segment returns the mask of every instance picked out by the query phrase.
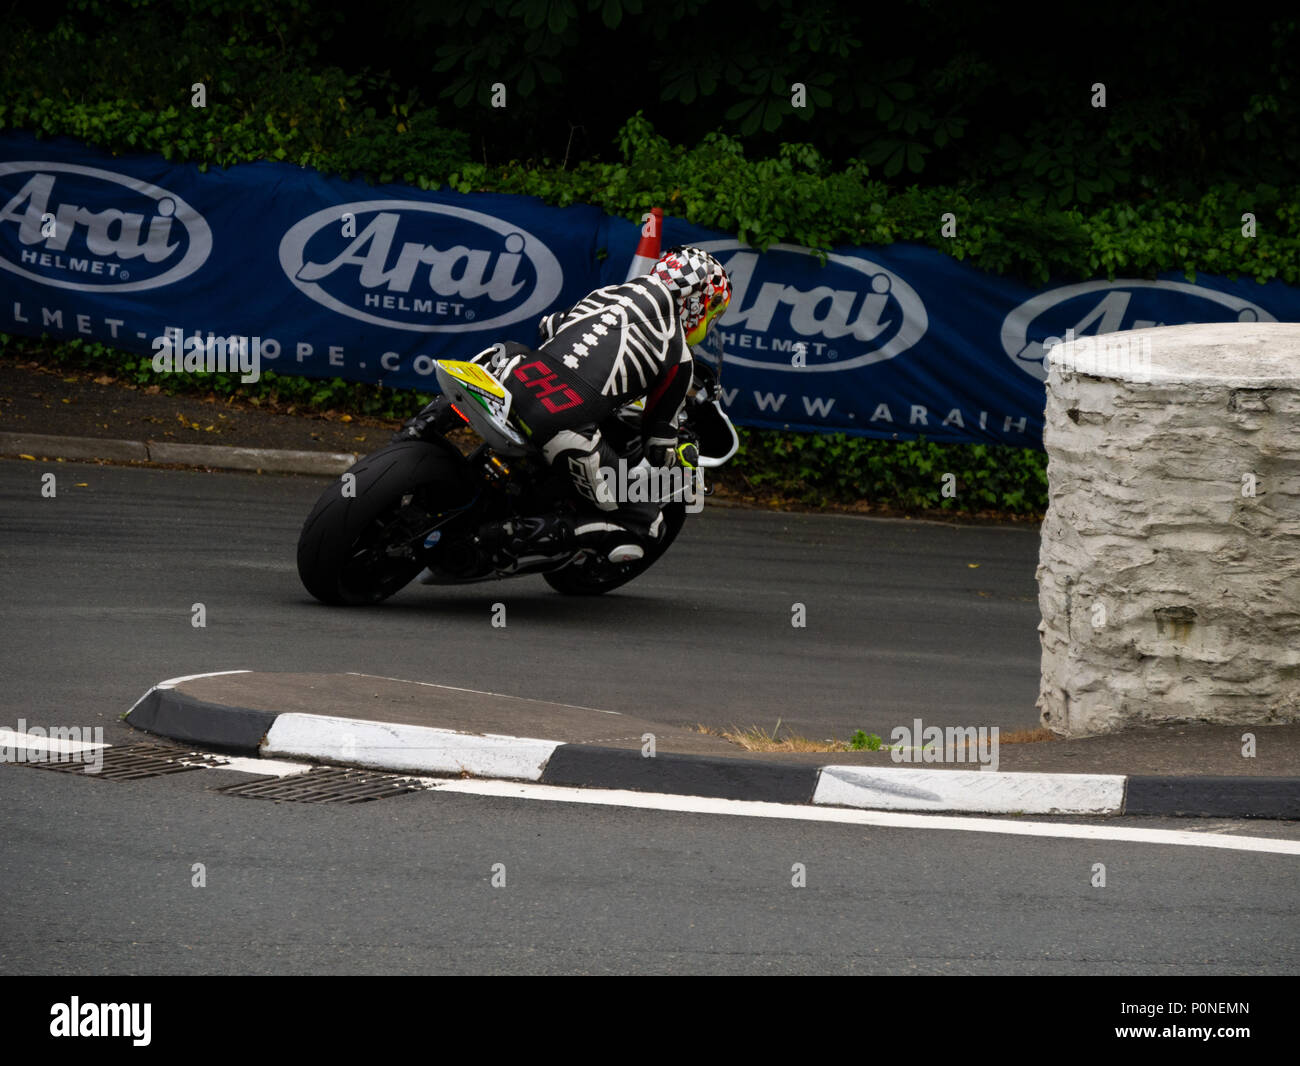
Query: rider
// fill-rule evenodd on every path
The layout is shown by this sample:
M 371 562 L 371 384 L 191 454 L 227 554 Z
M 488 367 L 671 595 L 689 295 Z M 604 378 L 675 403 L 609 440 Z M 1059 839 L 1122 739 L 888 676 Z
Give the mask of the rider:
M 713 256 L 695 247 L 675 247 L 664 253 L 649 274 L 596 290 L 568 310 L 544 317 L 539 325 L 542 342 L 537 350 L 511 343 L 497 345 L 473 358 L 492 372 L 512 394 L 512 408 L 549 464 L 567 472 L 580 501 L 576 520 L 563 515 L 493 523 L 480 531 L 479 543 L 499 560 L 558 554 L 579 547 L 592 547 L 613 563 L 633 561 L 661 534 L 661 505 L 619 503 L 599 475 L 601 467 L 616 468 L 619 457 L 598 428 L 615 410 L 644 397 L 641 430 L 644 456 L 656 467 L 695 467 L 698 456 L 693 445 L 679 443 L 675 423 L 692 383 L 693 364 L 690 348 L 704 340 L 712 322 L 726 311 L 732 290 L 725 270 Z

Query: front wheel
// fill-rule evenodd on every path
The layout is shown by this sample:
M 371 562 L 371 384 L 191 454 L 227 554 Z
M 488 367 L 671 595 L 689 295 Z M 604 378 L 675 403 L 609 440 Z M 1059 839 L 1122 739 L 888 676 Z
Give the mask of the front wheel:
M 626 563 L 616 564 L 590 559 L 583 566 L 572 565 L 543 574 L 547 583 L 557 591 L 570 595 L 599 595 L 619 587 L 639 576 L 647 570 L 664 554 L 682 529 L 686 515 L 685 505 L 677 503 L 665 506 L 663 512 L 665 528 L 660 540 L 648 550 L 642 559 Z
M 473 494 L 460 459 L 435 444 L 407 440 L 384 448 L 362 459 L 322 494 L 303 526 L 298 543 L 297 566 L 303 585 L 317 600 L 330 605 L 377 604 L 402 589 L 424 566 L 411 542 L 443 515 L 466 505 Z

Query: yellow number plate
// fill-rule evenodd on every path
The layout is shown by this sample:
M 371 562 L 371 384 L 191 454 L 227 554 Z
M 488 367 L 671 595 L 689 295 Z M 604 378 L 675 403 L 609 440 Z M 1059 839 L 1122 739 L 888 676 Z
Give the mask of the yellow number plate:
M 498 399 L 504 399 L 505 393 L 500 383 L 478 364 L 468 362 L 439 360 L 438 365 L 457 380 L 470 387 Z

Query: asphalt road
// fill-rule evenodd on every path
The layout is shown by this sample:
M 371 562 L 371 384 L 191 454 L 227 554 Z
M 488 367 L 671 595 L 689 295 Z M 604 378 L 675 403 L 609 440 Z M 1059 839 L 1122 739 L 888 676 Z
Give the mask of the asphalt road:
M 1294 973 L 1300 958 L 1296 857 L 1180 846 L 826 824 L 426 792 L 354 807 L 275 804 L 212 792 L 236 775 L 209 770 L 123 784 L 0 764 L 0 973 L 708 973 L 1197 974 Z M 218 669 L 363 671 L 719 725 L 785 722 L 813 736 L 884 729 L 918 715 L 932 722 L 1032 726 L 1037 657 L 1033 532 L 721 511 L 699 517 L 661 565 L 626 590 L 596 601 L 561 598 L 537 579 L 449 590 L 411 589 L 387 605 L 362 611 L 320 608 L 300 590 L 291 560 L 298 527 L 321 483 L 303 480 L 56 465 L 58 496 L 40 497 L 41 464 L 0 462 L 1 724 L 103 725 L 110 743 L 139 739 L 117 719 L 156 680 Z M 1143 826 L 1297 839 L 1300 825 L 1142 820 Z M 808 629 L 789 626 L 793 602 L 807 605 Z M 507 604 L 507 628 L 490 627 L 491 603 Z M 206 605 L 207 627 L 191 626 L 193 603 Z M 791 886 L 793 863 L 805 864 L 807 887 Z M 193 863 L 205 864 L 206 887 L 192 887 Z M 495 863 L 505 864 L 506 886 L 490 884 Z M 1095 863 L 1107 865 L 1107 887 L 1094 886 Z
M 683 724 L 784 726 L 813 738 L 848 737 L 856 728 L 886 736 L 899 722 L 1034 728 L 1039 660 L 1034 530 L 709 509 L 692 519 L 663 562 L 632 584 L 601 598 L 563 598 L 537 577 L 454 588 L 411 587 L 376 609 L 326 608 L 311 600 L 298 581 L 293 557 L 300 524 L 325 483 L 312 479 L 0 461 L 0 641 L 7 680 L 0 697 L 0 720 L 110 726 L 150 685 L 172 676 L 231 669 L 373 673 L 597 707 Z M 41 474 L 50 468 L 57 475 L 55 498 L 41 497 Z M 506 604 L 506 627 L 490 625 L 495 602 Z M 805 605 L 807 628 L 791 626 L 795 603 Z M 206 628 L 192 626 L 193 604 L 205 605 Z
M 0 766 L 0 820 L 7 845 L 0 852 L 0 972 L 55 974 L 511 973 L 982 974 L 1294 974 L 1300 953 L 1296 856 L 1242 854 L 1185 847 L 815 824 L 423 793 L 354 806 L 306 806 L 224 796 L 209 790 L 236 775 L 209 770 L 132 783 L 88 780 L 31 768 Z M 1294 823 L 1243 826 L 1219 822 L 1207 829 L 1296 838 Z M 794 863 L 805 864 L 806 887 L 792 886 Z M 1092 885 L 1097 862 L 1106 864 L 1106 888 Z M 193 887 L 193 864 L 203 863 L 206 886 Z M 504 865 L 505 886 L 490 883 L 497 863 Z

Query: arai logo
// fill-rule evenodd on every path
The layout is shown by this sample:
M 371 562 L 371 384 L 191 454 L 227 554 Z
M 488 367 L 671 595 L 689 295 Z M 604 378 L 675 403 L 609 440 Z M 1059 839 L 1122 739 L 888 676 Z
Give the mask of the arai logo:
M 558 259 L 540 240 L 511 223 L 474 211 L 449 205 L 409 200 L 370 200 L 326 208 L 302 219 L 286 232 L 279 246 L 280 264 L 286 275 L 309 298 L 339 313 L 372 324 L 421 332 L 458 332 L 497 329 L 538 316 L 559 296 L 563 281 Z M 467 245 L 466 229 L 478 227 Z
M 212 251 L 212 237 L 207 223 L 193 207 L 168 190 L 114 171 L 50 161 L 14 161 L 0 164 L 0 249 L 0 268 L 45 285 L 77 291 L 135 292 L 169 285 L 199 270 Z
M 1041 381 L 1046 381 L 1043 340 L 1064 338 L 1070 329 L 1075 337 L 1106 334 L 1126 330 L 1187 323 L 1276 321 L 1273 316 L 1257 305 L 1242 298 L 1202 286 L 1181 282 L 1120 279 L 1113 281 L 1093 281 L 1049 290 L 1028 300 L 1008 314 L 1001 329 L 1001 344 L 1006 355 L 1023 371 Z
M 891 359 L 915 345 L 928 329 L 928 315 L 920 296 L 901 277 L 866 258 L 829 254 L 824 268 L 807 247 L 775 243 L 762 255 L 734 240 L 703 242 L 697 246 L 716 256 L 727 271 L 733 288 L 731 304 L 714 329 L 727 335 L 725 360 L 730 363 L 772 370 L 826 372 L 852 369 Z M 762 279 L 763 273 L 774 268 L 805 283 L 797 285 Z M 796 365 L 789 353 L 802 342 L 806 365 Z M 737 354 L 746 351 L 771 351 L 770 358 L 759 359 Z M 744 343 L 749 332 L 759 335 L 752 344 Z M 777 334 L 765 341 L 763 335 L 771 331 Z

